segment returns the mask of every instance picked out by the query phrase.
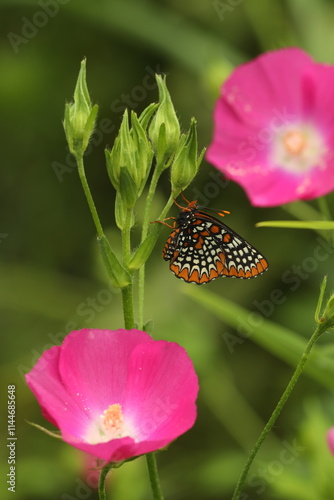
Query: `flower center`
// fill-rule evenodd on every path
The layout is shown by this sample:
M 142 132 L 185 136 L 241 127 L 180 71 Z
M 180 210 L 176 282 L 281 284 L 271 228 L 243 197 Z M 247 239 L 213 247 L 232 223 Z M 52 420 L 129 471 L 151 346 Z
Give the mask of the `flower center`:
M 323 139 L 317 130 L 308 124 L 300 124 L 296 125 L 290 125 L 282 127 L 276 134 L 274 138 L 272 150 L 272 160 L 275 165 L 292 172 L 299 173 L 304 172 L 314 167 L 323 165 L 323 159 L 326 149 Z
M 99 415 L 94 418 L 90 423 L 85 435 L 84 439 L 90 444 L 104 443 L 114 439 L 117 439 L 127 437 L 131 437 L 136 438 L 136 434 L 132 425 L 128 420 L 125 421 L 122 410 L 122 407 L 119 403 L 112 404 Z
M 121 435 L 123 428 L 123 416 L 122 412 L 121 405 L 117 403 L 109 406 L 108 409 L 104 410 L 103 414 L 101 416 L 102 421 L 102 425 L 106 432 L 111 432 L 115 434 Z
M 307 141 L 305 135 L 301 131 L 297 130 L 293 130 L 286 132 L 286 133 L 283 138 L 283 142 L 287 152 L 291 154 L 292 155 L 297 155 L 301 154 L 303 150 L 307 145 Z

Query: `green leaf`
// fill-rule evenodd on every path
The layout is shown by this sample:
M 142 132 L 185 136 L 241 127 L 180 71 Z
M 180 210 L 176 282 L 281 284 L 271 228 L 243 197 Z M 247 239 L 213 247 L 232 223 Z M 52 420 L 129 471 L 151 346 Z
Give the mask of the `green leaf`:
M 157 223 L 149 234 L 145 239 L 140 245 L 134 253 L 129 263 L 129 270 L 137 270 L 146 262 L 150 255 L 154 247 L 159 236 L 160 232 L 162 228 L 162 225 Z
M 224 339 L 231 353 L 234 351 L 234 346 L 239 345 L 245 341 L 244 339 L 249 338 L 263 347 L 280 359 L 295 367 L 299 361 L 307 342 L 305 338 L 295 332 L 265 318 L 259 314 L 248 310 L 223 297 L 218 296 L 207 290 L 189 287 L 185 287 L 184 292 L 193 300 L 220 319 L 226 324 L 242 332 L 239 336 L 237 333 L 232 334 Z M 310 376 L 325 386 L 334 389 L 334 359 L 326 354 L 324 348 L 317 345 L 313 347 L 311 356 L 305 367 L 305 372 Z M 313 325 L 310 325 L 310 330 L 309 335 L 311 336 Z
M 110 279 L 115 287 L 121 288 L 126 286 L 131 283 L 131 278 L 127 271 L 123 268 L 111 248 L 109 242 L 104 235 L 98 238 L 98 241 L 102 257 L 107 269 Z
M 289 228 L 308 229 L 317 230 L 334 230 L 334 221 L 289 221 L 291 220 L 285 221 L 281 220 L 279 221 L 263 221 L 256 224 L 257 227 L 266 227 Z

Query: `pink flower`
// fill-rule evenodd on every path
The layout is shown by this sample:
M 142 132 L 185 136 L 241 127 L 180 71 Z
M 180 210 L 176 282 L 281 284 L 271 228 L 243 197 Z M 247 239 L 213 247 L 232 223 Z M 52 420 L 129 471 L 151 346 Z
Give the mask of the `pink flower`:
M 55 346 L 44 352 L 34 367 L 26 376 L 26 381 L 41 406 L 43 415 L 60 430 L 64 441 L 101 459 L 116 462 L 162 448 L 192 427 L 196 418 L 196 399 L 198 391 L 198 381 L 191 361 L 184 349 L 176 343 L 153 340 L 147 333 L 137 330 L 115 330 L 85 329 L 71 332 L 60 346 Z
M 333 455 L 334 455 L 334 427 L 330 429 L 327 436 L 329 448 Z
M 214 138 L 207 152 L 207 159 L 228 177 L 242 185 L 249 197 L 252 204 L 259 206 L 273 206 L 301 199 L 311 199 L 326 194 L 334 189 L 334 160 L 332 152 L 334 145 L 334 66 L 313 62 L 309 55 L 296 48 L 288 48 L 263 54 L 254 60 L 237 68 L 221 88 L 221 95 L 216 105 Z

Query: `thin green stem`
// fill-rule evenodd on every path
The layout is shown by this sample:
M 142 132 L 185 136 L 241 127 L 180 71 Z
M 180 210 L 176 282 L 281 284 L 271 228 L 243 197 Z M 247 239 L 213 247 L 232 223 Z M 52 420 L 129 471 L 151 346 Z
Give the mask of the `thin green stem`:
M 141 242 L 143 242 L 147 235 L 148 231 L 149 223 L 149 219 L 153 198 L 156 188 L 161 172 L 156 168 L 155 168 L 151 181 L 146 201 L 144 216 L 143 224 L 142 229 Z M 139 269 L 138 280 L 138 322 L 139 328 L 143 328 L 144 324 L 144 318 L 143 320 L 144 310 L 144 294 L 145 272 L 145 264 Z
M 122 298 L 123 308 L 124 324 L 126 329 L 131 329 L 135 327 L 134 315 L 133 292 L 133 286 L 131 282 L 130 284 L 122 288 Z M 131 227 L 132 209 L 128 209 L 127 211 L 125 224 L 122 233 L 122 245 L 123 261 L 123 265 L 127 268 L 129 262 L 131 257 Z
M 285 390 L 271 416 L 263 430 L 248 458 L 239 479 L 232 497 L 232 500 L 237 500 L 242 490 L 249 470 L 262 444 L 271 430 L 279 415 L 290 395 L 297 381 L 303 370 L 304 366 L 308 359 L 312 348 L 314 344 L 322 333 L 327 329 L 327 325 L 319 324 L 311 337 L 291 378 Z
M 150 221 L 150 215 L 153 198 L 159 178 L 163 170 L 157 167 L 156 168 L 152 177 L 150 186 L 146 201 L 142 231 L 141 242 L 143 242 L 148 234 L 148 230 Z M 142 265 L 138 273 L 138 322 L 139 328 L 143 328 L 144 324 L 144 303 L 145 265 Z M 173 195 L 171 194 L 166 204 L 159 217 L 159 218 L 164 218 L 173 203 L 174 199 Z
M 77 156 L 76 159 L 79 175 L 84 192 L 90 209 L 97 232 L 98 236 L 101 237 L 104 235 L 102 226 L 98 215 L 92 195 L 89 187 L 85 173 L 84 167 L 83 156 Z
M 124 325 L 126 329 L 130 329 L 134 328 L 135 324 L 134 317 L 133 294 L 133 288 L 132 283 L 121 289 L 122 293 L 123 314 L 124 320 Z
M 153 453 L 150 453 L 146 454 L 146 458 L 149 475 L 150 480 L 151 488 L 153 495 L 154 500 L 164 500 L 160 484 L 157 467 L 156 459 L 156 455 L 153 451 Z
M 109 463 L 104 467 L 103 467 L 100 474 L 98 488 L 99 500 L 107 500 L 105 488 L 105 483 L 106 477 L 111 468 L 112 468 L 113 464 Z
M 131 221 L 133 209 L 128 209 L 126 214 L 126 218 L 124 226 L 124 228 L 122 231 L 122 244 L 123 264 L 126 268 L 127 267 L 131 257 Z

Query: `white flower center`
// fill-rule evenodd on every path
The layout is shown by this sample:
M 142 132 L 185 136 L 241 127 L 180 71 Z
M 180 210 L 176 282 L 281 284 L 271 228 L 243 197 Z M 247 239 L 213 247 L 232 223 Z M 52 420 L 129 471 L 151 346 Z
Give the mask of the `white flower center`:
M 132 437 L 135 439 L 133 431 L 128 424 L 125 423 L 122 411 L 122 408 L 120 404 L 116 403 L 111 405 L 91 424 L 85 437 L 85 440 L 90 444 L 94 444 L 107 442 L 113 439 L 117 439 L 125 437 Z
M 291 172 L 300 173 L 304 172 L 314 167 L 321 167 L 324 163 L 324 155 L 326 152 L 326 147 L 322 137 L 316 129 L 309 125 L 303 124 L 297 125 L 290 125 L 282 127 L 277 133 L 274 138 L 272 152 L 272 160 L 275 165 L 283 168 Z

